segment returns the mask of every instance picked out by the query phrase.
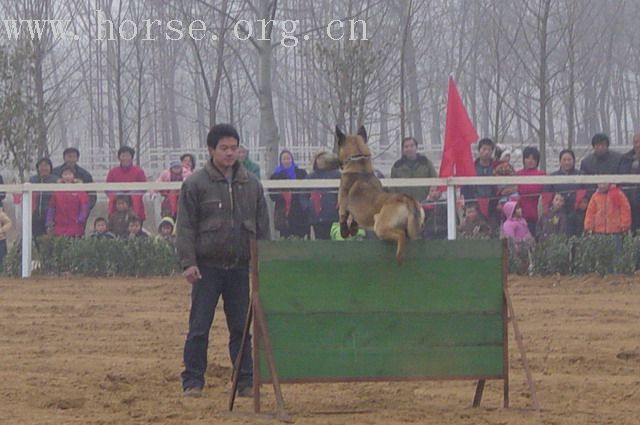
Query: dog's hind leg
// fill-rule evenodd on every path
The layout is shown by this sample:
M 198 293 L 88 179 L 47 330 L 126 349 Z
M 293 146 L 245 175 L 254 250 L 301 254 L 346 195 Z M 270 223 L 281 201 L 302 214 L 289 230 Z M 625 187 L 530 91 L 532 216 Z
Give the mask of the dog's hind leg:
M 424 211 L 420 205 L 414 199 L 410 199 L 410 202 L 407 206 L 409 210 L 406 232 L 408 237 L 413 240 L 418 239 L 421 235 L 423 230 L 424 216 Z
M 374 231 L 379 238 L 385 240 L 392 240 L 397 242 L 396 258 L 398 265 L 402 264 L 404 260 L 406 243 L 407 238 L 405 229 L 394 227 L 385 226 L 380 224 L 378 220 L 374 225 Z

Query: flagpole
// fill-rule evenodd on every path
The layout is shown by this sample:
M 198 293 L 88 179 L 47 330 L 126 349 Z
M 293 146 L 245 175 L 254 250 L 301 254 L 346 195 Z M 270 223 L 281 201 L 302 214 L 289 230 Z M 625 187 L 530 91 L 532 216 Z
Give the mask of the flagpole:
M 447 228 L 448 240 L 456 240 L 456 222 L 455 199 L 455 186 L 448 183 L 447 188 Z
M 450 75 L 448 84 L 447 105 L 444 146 L 439 175 L 440 177 L 463 176 L 472 176 L 476 175 L 475 165 L 472 157 L 470 145 L 478 140 L 478 135 L 470 119 L 457 89 L 452 75 Z M 447 235 L 449 240 L 456 240 L 456 213 L 455 186 L 448 182 L 447 187 Z

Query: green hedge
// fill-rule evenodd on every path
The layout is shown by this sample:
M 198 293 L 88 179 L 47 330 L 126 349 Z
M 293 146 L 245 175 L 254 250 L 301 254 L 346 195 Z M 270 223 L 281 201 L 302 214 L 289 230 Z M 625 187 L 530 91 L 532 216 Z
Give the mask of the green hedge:
M 88 238 L 84 239 L 75 239 L 45 236 L 39 239 L 33 249 L 34 274 L 59 275 L 63 273 L 67 273 L 91 276 L 135 276 L 139 277 L 148 276 L 163 276 L 175 274 L 180 270 L 174 247 L 165 241 L 157 241 L 152 238 L 141 238 L 130 240 L 115 240 Z M 21 276 L 21 244 L 18 240 L 10 249 L 5 261 L 5 274 L 12 276 Z
M 571 237 L 555 236 L 535 246 L 532 250 L 530 257 L 531 265 L 528 270 L 531 274 L 540 275 L 580 275 L 596 273 L 602 276 L 606 274 L 632 274 L 637 270 L 640 257 L 640 237 L 634 237 L 630 235 L 597 235 L 593 234 L 579 237 Z M 517 268 L 517 261 L 514 250 L 510 250 L 510 272 L 523 272 Z
M 165 276 L 178 273 L 180 269 L 173 246 L 163 241 L 157 241 L 151 238 L 127 240 L 83 239 L 53 238 L 47 236 L 40 238 L 33 251 L 34 267 L 34 274 L 58 275 L 66 273 L 94 276 Z M 640 237 L 603 235 L 587 235 L 571 238 L 556 236 L 534 246 L 528 254 L 522 251 L 517 256 L 513 244 L 509 244 L 509 268 L 511 273 L 542 275 L 579 275 L 595 273 L 602 275 L 613 273 L 632 274 L 637 270 L 640 262 Z M 5 260 L 4 274 L 11 276 L 21 276 L 21 245 L 18 240 L 11 248 Z

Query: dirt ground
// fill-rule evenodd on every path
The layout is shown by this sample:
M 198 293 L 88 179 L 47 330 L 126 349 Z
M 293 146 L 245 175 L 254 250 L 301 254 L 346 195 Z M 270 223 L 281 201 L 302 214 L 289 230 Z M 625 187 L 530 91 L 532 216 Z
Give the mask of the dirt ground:
M 276 423 L 273 419 L 253 416 L 251 399 L 238 399 L 234 413 L 227 413 L 230 367 L 226 349 L 227 334 L 220 307 L 215 322 L 204 398 L 187 400 L 181 396 L 179 377 L 189 304 L 189 286 L 179 278 L 131 279 L 66 278 L 0 279 L 0 424 L 215 424 Z M 513 300 L 536 385 L 541 411 L 532 410 L 524 373 L 512 329 L 510 335 L 511 409 L 501 409 L 502 382 L 488 381 L 482 406 L 476 410 L 470 407 L 476 383 L 468 381 L 282 385 L 286 407 L 297 424 L 397 424 L 401 423 L 444 424 L 639 424 L 640 407 L 640 281 L 637 277 L 535 278 L 509 278 Z M 264 412 L 273 412 L 273 388 L 263 386 Z

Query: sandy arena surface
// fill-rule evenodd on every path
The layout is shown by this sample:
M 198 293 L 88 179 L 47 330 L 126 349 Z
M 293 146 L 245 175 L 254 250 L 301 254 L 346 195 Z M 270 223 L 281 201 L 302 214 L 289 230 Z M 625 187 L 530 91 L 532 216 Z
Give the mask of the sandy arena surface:
M 129 279 L 73 278 L 0 279 L 0 424 L 214 424 L 277 423 L 273 419 L 253 416 L 251 399 L 238 399 L 234 413 L 227 413 L 230 366 L 226 350 L 227 334 L 220 305 L 215 322 L 204 398 L 187 400 L 181 396 L 179 377 L 189 304 L 189 286 L 179 278 Z M 468 381 L 282 385 L 286 406 L 296 424 L 389 424 L 410 423 L 433 424 L 640 424 L 640 278 L 615 276 L 603 278 L 510 278 L 510 288 L 536 385 L 541 411 L 533 411 L 512 328 L 510 332 L 511 409 L 501 409 L 502 382 L 488 380 L 481 409 L 470 408 L 476 383 Z M 272 387 L 263 386 L 263 411 L 272 413 L 274 401 Z

